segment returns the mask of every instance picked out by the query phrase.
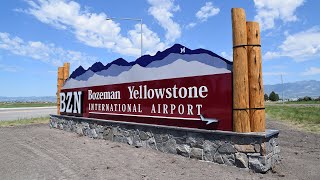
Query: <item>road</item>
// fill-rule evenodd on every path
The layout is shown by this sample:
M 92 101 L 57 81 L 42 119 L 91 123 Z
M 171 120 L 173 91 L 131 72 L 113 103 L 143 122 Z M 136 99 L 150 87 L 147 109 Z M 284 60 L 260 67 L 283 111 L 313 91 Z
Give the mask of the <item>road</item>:
M 0 121 L 4 121 L 21 119 L 32 118 L 49 116 L 49 114 L 56 114 L 56 107 L 32 107 L 28 108 L 0 108 Z

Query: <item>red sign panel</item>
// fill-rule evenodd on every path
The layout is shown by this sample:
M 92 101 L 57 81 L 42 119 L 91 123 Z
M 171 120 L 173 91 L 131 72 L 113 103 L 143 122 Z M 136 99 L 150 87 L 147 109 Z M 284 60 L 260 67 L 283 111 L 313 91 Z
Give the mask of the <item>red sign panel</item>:
M 207 129 L 232 130 L 232 74 L 229 73 L 211 75 L 197 76 L 158 80 L 127 83 L 87 87 L 64 89 L 61 92 L 61 114 L 87 117 L 92 118 L 121 121 L 163 125 Z

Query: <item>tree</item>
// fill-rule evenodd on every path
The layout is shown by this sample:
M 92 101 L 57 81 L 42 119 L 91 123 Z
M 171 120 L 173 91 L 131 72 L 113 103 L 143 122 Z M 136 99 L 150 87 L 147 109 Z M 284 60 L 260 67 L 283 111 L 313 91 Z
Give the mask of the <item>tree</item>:
M 311 101 L 313 99 L 311 97 L 307 96 L 306 96 L 302 99 L 305 101 Z
M 269 100 L 274 101 L 278 101 L 279 99 L 279 95 L 277 94 L 273 91 L 272 91 L 269 96 Z
M 264 94 L 264 99 L 265 101 L 269 100 L 269 98 L 267 94 Z

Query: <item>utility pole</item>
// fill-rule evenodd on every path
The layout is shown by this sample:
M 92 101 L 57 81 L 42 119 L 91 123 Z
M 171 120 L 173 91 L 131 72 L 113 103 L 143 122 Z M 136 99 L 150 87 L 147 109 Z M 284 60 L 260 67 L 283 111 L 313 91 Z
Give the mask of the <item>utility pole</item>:
M 282 74 L 281 75 L 282 90 L 282 102 L 284 105 L 284 87 Z

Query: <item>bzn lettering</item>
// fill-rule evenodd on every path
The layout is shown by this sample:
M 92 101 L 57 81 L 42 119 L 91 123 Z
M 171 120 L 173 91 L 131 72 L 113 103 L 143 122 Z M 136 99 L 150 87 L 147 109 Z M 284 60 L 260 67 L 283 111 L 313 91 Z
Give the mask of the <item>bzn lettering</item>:
M 78 91 L 76 92 L 66 92 L 68 93 L 61 92 L 60 95 L 60 112 L 72 113 L 77 114 L 81 114 L 82 112 L 82 91 Z

